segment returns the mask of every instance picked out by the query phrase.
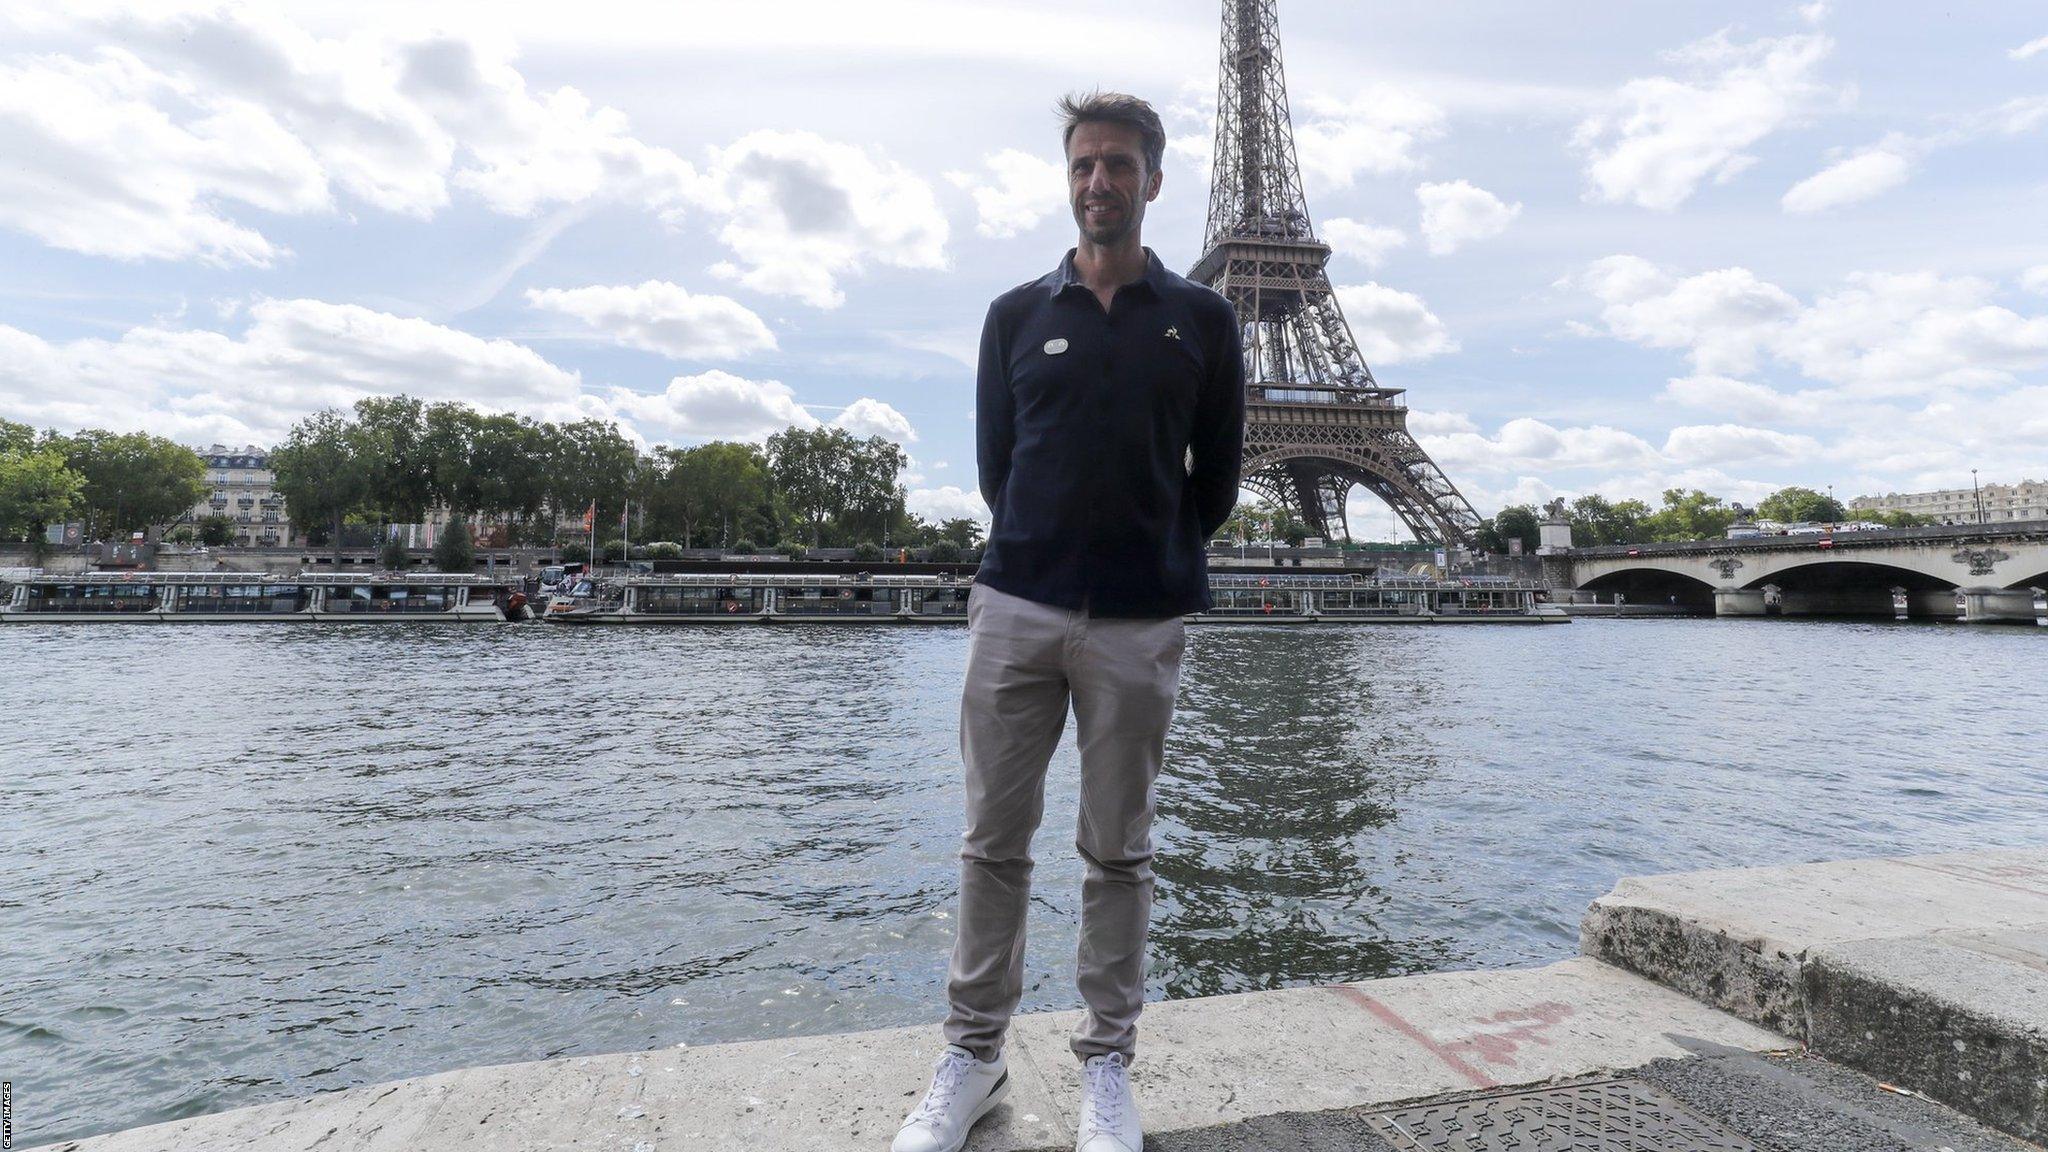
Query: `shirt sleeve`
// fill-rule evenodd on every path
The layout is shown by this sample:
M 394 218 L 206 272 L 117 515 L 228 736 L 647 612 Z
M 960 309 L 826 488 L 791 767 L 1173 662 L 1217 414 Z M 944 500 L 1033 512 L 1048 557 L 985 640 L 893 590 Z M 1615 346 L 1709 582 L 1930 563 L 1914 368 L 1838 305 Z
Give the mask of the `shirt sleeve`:
M 1237 502 L 1242 461 L 1245 399 L 1242 333 L 1233 309 L 1222 333 L 1219 352 L 1215 358 L 1195 414 L 1190 443 L 1192 461 L 1188 480 L 1193 492 L 1203 541 L 1210 539 L 1229 517 Z
M 993 517 L 998 506 L 1000 493 L 1008 477 L 1015 440 L 1014 398 L 1007 375 L 998 307 L 992 304 L 985 320 L 980 342 L 976 384 L 976 431 L 978 478 L 980 492 Z

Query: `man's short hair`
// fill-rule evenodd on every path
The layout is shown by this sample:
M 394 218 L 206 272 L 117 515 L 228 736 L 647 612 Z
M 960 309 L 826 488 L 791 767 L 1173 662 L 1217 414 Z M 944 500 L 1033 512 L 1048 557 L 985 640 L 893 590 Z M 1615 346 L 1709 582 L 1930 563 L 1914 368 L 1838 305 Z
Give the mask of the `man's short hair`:
M 1097 90 L 1089 93 L 1070 93 L 1057 102 L 1057 110 L 1063 118 L 1063 150 L 1070 146 L 1073 133 L 1082 123 L 1097 122 L 1121 125 L 1135 130 L 1139 134 L 1148 172 L 1156 172 L 1162 169 L 1166 137 L 1161 119 L 1149 103 L 1132 95 Z

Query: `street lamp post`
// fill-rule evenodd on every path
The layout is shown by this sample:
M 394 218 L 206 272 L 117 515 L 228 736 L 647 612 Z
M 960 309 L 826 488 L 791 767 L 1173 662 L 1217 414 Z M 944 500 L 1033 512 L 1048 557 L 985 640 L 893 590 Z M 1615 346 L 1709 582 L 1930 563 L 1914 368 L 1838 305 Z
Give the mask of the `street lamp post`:
M 1975 505 L 1978 524 L 1981 528 L 1985 521 L 1984 509 L 1981 494 L 1981 489 L 1978 482 L 1978 469 L 1972 468 L 1973 484 L 1973 500 Z

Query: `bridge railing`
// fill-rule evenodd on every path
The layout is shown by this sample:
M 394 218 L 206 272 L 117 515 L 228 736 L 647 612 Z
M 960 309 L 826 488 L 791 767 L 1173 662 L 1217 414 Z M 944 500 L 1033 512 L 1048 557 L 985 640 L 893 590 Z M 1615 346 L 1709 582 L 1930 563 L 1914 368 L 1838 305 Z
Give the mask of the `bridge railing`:
M 1833 551 L 1849 548 L 1917 543 L 1958 543 L 1989 540 L 2048 540 L 2048 519 L 1965 525 L 1943 525 L 1908 528 L 1858 530 L 1677 542 L 1605 545 L 1570 549 L 1570 556 L 1586 559 L 1637 556 L 1718 554 L 1747 551 L 1772 551 L 1790 548 L 1819 547 L 1824 539 Z

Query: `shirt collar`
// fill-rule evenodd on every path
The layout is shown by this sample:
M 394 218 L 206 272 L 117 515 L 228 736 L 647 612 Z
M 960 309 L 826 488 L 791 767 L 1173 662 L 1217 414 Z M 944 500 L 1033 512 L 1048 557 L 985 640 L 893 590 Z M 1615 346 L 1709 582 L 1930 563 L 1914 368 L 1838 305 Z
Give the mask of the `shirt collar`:
M 1056 297 L 1069 288 L 1081 284 L 1075 268 L 1076 249 L 1070 248 L 1056 269 L 1047 279 L 1050 295 Z M 1162 296 L 1167 285 L 1167 272 L 1156 254 L 1149 247 L 1145 247 L 1146 267 L 1139 280 L 1133 283 L 1144 283 L 1155 295 Z

